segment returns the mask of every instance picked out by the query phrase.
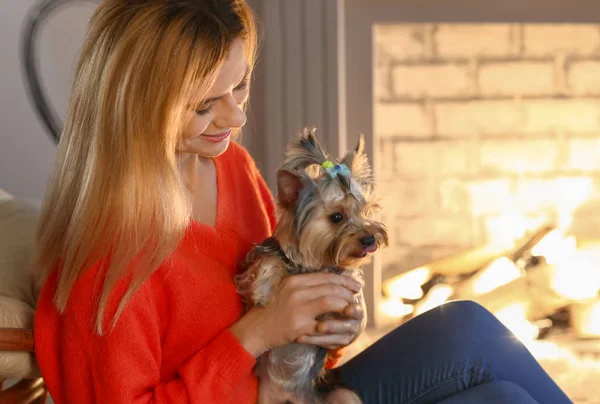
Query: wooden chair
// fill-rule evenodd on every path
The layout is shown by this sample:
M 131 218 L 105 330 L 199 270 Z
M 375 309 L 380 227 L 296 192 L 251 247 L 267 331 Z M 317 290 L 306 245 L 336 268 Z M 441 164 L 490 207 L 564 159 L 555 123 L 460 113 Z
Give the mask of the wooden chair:
M 0 403 L 5 404 L 45 404 L 48 396 L 47 390 L 42 378 L 24 379 L 13 385 L 3 390 L 3 385 L 5 381 L 0 380 Z M 0 328 L 0 351 L 23 352 L 34 352 L 34 345 L 33 330 L 29 329 L 5 328 Z

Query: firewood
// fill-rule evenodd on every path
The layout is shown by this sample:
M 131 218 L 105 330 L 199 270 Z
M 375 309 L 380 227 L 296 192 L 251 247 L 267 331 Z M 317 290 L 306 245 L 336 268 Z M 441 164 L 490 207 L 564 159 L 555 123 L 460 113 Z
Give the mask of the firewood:
M 441 259 L 421 267 L 415 268 L 390 278 L 383 282 L 383 290 L 386 296 L 394 296 L 393 288 L 395 284 L 404 282 L 405 280 L 419 278 L 421 281 L 420 286 L 431 280 L 434 275 L 441 275 L 447 277 L 462 275 L 476 271 L 496 258 L 506 253 L 505 249 L 490 245 L 485 246 L 458 253 Z
M 542 262 L 538 265 L 531 268 L 523 275 L 511 282 L 489 292 L 480 295 L 469 293 L 470 289 L 463 286 L 452 296 L 453 300 L 470 299 L 482 305 L 492 312 L 496 312 L 506 307 L 518 304 L 524 307 L 527 320 L 533 321 L 545 318 L 572 303 L 570 299 L 564 297 L 553 291 L 552 286 L 553 267 Z
M 478 271 L 491 263 L 499 257 L 506 256 L 515 262 L 522 258 L 526 257 L 528 252 L 542 239 L 555 228 L 551 226 L 543 226 L 514 247 L 509 249 L 504 246 L 492 245 L 487 245 L 451 255 L 428 264 L 408 271 L 390 278 L 383 282 L 383 290 L 386 296 L 394 296 L 393 290 L 394 285 L 405 280 L 417 277 L 421 279 L 422 281 L 420 286 L 431 280 L 434 275 L 440 275 L 446 277 L 450 277 L 474 275 Z

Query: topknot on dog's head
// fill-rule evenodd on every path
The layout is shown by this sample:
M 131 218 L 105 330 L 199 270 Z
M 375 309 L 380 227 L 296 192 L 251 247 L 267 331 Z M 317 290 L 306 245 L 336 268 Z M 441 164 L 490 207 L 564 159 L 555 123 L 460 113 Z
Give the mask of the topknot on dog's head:
M 328 160 L 327 154 L 320 145 L 316 138 L 316 128 L 304 128 L 297 141 L 290 142 L 287 147 L 285 161 L 282 168 L 289 171 L 294 171 L 305 170 L 314 165 L 322 166 L 323 163 Z
M 355 149 L 349 152 L 340 160 L 331 161 L 327 154 L 318 142 L 316 135 L 316 128 L 303 128 L 297 141 L 289 143 L 286 152 L 286 157 L 282 169 L 292 172 L 303 171 L 311 173 L 317 172 L 317 176 L 323 176 L 327 175 L 334 180 L 338 180 L 341 186 L 349 191 L 352 189 L 352 180 L 359 184 L 363 190 L 369 189 L 373 181 L 373 174 L 366 155 L 364 152 L 364 137 L 362 133 Z

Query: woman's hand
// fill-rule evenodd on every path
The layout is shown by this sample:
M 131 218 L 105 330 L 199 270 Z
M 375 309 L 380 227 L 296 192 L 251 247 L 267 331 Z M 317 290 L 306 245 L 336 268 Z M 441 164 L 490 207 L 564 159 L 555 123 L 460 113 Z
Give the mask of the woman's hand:
M 355 293 L 360 291 L 361 287 L 360 283 L 346 276 L 327 273 L 313 273 L 292 276 L 284 279 L 278 293 L 272 299 L 267 306 L 262 308 L 254 307 L 229 329 L 249 353 L 256 357 L 269 350 L 296 341 L 300 336 L 318 333 L 316 318 L 323 314 L 330 312 L 344 313 L 353 311 L 350 307 L 357 303 Z
M 366 323 L 364 303 L 361 291 L 357 298 L 359 303 L 354 303 L 346 307 L 343 312 L 345 318 L 339 319 L 331 319 L 320 322 L 317 327 L 316 332 L 308 335 L 304 335 L 298 338 L 296 342 L 317 345 L 332 350 L 336 350 L 346 346 L 356 340 L 365 327 Z

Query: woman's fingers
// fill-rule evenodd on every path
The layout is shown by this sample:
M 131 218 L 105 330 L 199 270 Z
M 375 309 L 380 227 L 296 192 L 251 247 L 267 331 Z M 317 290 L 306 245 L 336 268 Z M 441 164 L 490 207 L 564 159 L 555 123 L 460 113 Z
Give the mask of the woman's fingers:
M 304 288 L 314 286 L 316 285 L 331 284 L 342 286 L 355 292 L 359 292 L 363 288 L 361 284 L 350 277 L 346 276 L 323 272 L 318 273 L 300 274 L 289 277 L 286 281 L 287 286 L 295 289 L 298 288 Z
M 361 321 L 364 319 L 364 311 L 361 305 L 355 303 L 350 305 L 345 308 L 343 314 L 350 319 L 353 319 Z
M 342 286 L 333 284 L 325 284 L 321 285 L 317 285 L 296 291 L 297 296 L 300 301 L 308 301 L 315 300 L 320 298 L 327 297 L 342 299 L 346 302 L 346 306 L 356 303 L 356 298 L 353 292 Z
M 315 292 L 307 296 L 314 298 L 304 303 L 306 296 L 302 296 L 303 293 L 308 293 L 308 291 L 297 291 L 296 301 L 300 310 L 294 318 L 293 328 L 303 335 L 316 335 L 320 333 L 329 334 L 338 334 L 351 333 L 352 338 L 356 334 L 362 321 L 362 315 L 353 308 L 348 309 L 349 306 L 354 306 L 357 304 L 349 305 L 348 301 L 350 297 L 345 295 L 350 291 L 343 292 L 339 290 L 335 293 L 330 290 L 331 286 L 314 287 Z M 317 318 L 323 314 L 332 312 L 342 314 L 347 318 L 332 319 L 321 322 L 317 322 Z M 351 317 L 344 314 L 347 311 L 355 316 Z
M 315 345 L 323 347 L 329 349 L 338 349 L 342 347 L 347 346 L 352 340 L 354 334 L 329 334 L 327 335 L 304 335 L 300 337 L 296 340 L 298 343 Z
M 311 301 L 306 305 L 306 309 L 309 310 L 308 314 L 312 319 L 316 319 L 319 316 L 331 312 L 342 313 L 348 305 L 348 302 L 342 298 L 337 297 L 328 295 L 318 297 Z
M 319 323 L 316 328 L 318 333 L 325 334 L 349 334 L 354 335 L 358 330 L 360 326 L 360 320 L 347 320 L 331 319 Z

